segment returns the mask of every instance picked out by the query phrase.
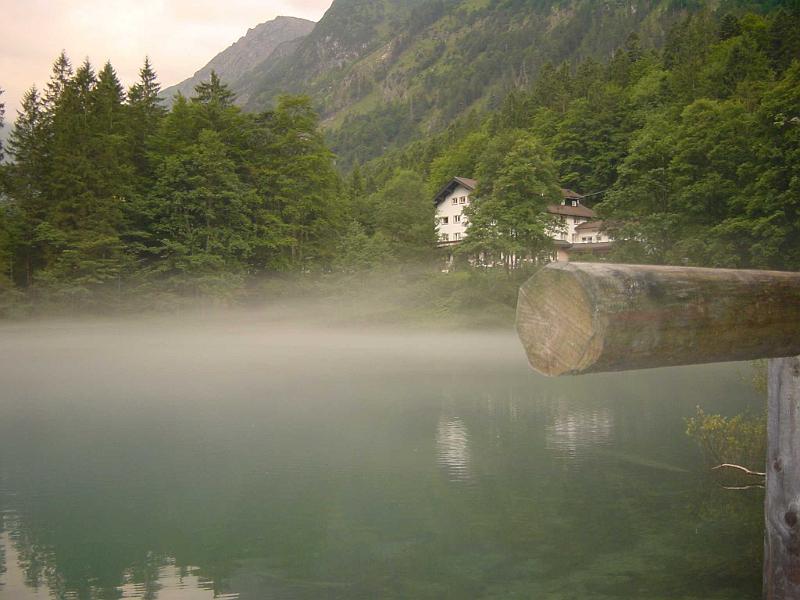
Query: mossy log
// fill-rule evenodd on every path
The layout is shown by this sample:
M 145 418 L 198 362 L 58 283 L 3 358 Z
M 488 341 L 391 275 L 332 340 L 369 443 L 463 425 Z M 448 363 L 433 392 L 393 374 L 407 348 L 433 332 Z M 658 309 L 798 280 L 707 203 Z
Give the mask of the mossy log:
M 787 272 L 590 263 L 552 263 L 539 271 L 520 288 L 517 312 L 517 330 L 533 368 L 547 375 L 577 374 L 668 366 L 792 356 L 800 354 L 800 274 Z

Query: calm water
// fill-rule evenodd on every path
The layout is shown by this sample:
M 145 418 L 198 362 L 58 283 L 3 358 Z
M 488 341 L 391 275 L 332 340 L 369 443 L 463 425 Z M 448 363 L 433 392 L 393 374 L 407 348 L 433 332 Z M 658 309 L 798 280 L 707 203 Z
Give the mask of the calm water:
M 762 405 L 749 383 L 749 365 L 710 366 L 550 380 L 530 372 L 514 334 L 312 330 L 241 316 L 189 322 L 52 324 L 0 327 L 0 598 L 276 599 L 610 598 L 754 598 L 760 594 L 761 498 L 758 492 L 726 492 L 707 480 L 683 422 L 700 403 L 707 411 L 733 413 Z

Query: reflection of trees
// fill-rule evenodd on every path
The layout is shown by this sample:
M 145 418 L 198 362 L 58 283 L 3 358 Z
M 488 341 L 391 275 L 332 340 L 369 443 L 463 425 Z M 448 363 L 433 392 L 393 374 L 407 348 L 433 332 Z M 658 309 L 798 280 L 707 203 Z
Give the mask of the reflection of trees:
M 0 590 L 2 587 L 2 575 L 6 573 L 7 570 L 6 565 L 6 546 L 5 518 L 5 512 L 0 512 Z M 3 511 L 1 506 L 0 506 L 0 511 Z

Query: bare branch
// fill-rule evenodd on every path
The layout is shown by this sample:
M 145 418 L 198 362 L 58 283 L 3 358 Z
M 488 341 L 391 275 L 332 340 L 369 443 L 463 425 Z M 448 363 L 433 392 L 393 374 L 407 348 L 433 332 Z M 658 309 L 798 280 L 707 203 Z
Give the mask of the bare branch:
M 766 475 L 765 473 L 752 471 L 745 467 L 738 465 L 725 463 L 727 464 L 722 464 L 715 467 L 711 470 L 718 470 L 724 468 L 730 468 L 739 470 L 743 472 L 748 475 L 755 476 L 765 477 Z
M 722 489 L 736 491 L 754 489 L 765 489 L 765 486 L 760 484 L 755 485 L 739 486 L 722 486 L 721 485 Z

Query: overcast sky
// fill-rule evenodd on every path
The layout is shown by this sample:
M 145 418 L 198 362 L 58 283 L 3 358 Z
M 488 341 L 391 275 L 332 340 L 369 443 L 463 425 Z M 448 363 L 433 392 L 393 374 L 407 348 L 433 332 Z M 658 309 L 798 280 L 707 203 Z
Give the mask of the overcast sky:
M 96 68 L 110 60 L 126 87 L 136 79 L 145 55 L 149 55 L 163 87 L 182 81 L 204 65 L 215 55 L 244 35 L 249 28 L 280 15 L 295 16 L 317 21 L 331 4 L 331 0 L 0 0 L 0 87 L 6 91 L 0 98 L 6 105 L 6 122 L 14 121 L 20 97 L 34 83 L 41 89 L 49 78 L 52 62 L 64 48 L 75 66 L 87 56 Z

